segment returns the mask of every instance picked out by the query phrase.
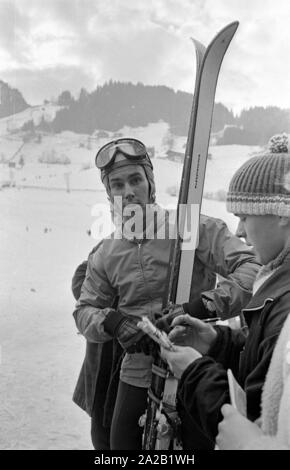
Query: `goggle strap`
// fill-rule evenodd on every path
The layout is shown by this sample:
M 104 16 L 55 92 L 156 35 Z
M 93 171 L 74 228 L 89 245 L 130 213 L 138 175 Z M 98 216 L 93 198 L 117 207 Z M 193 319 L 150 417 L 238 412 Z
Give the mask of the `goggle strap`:
M 135 165 L 147 166 L 152 169 L 152 165 L 147 159 L 133 160 L 126 159 L 115 163 L 114 162 L 113 166 L 107 167 L 101 170 L 101 179 L 103 180 L 106 175 L 107 175 L 113 170 L 123 167 L 131 165 L 137 166 Z
M 144 145 L 140 143 L 133 143 L 128 141 L 128 142 L 123 141 L 123 142 L 118 143 L 114 144 L 111 148 L 105 149 L 103 150 L 107 151 L 110 157 L 111 158 L 117 150 L 126 154 L 133 157 L 141 155 L 147 153 L 146 149 Z M 138 144 L 139 149 L 135 149 Z
M 147 154 L 146 146 L 140 141 L 136 139 L 132 138 L 124 138 L 114 141 L 110 142 L 105 145 L 98 151 L 95 159 L 96 165 L 98 168 L 97 161 L 101 156 L 101 160 L 106 161 L 109 163 L 118 149 L 122 152 L 130 157 L 135 157 L 141 156 Z

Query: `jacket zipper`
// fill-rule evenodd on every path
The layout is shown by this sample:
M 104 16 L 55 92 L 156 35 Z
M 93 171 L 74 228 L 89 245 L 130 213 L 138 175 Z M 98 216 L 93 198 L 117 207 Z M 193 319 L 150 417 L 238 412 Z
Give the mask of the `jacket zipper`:
M 143 266 L 141 256 L 141 250 L 142 242 L 138 243 L 138 257 L 139 263 L 143 278 L 145 289 L 146 294 L 148 297 L 151 304 L 152 299 L 150 293 L 149 288 L 148 288 L 146 280 Z

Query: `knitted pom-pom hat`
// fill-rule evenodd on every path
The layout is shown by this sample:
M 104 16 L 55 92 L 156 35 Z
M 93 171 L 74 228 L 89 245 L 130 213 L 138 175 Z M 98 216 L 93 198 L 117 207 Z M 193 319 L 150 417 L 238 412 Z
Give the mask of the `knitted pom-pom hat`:
M 284 146 L 282 153 L 273 153 L 273 146 L 270 151 L 261 155 L 253 157 L 243 164 L 236 172 L 232 178 L 229 187 L 226 204 L 228 211 L 238 215 L 242 214 L 247 215 L 264 215 L 269 214 L 290 217 L 290 155 Z M 270 142 L 273 143 L 273 137 Z

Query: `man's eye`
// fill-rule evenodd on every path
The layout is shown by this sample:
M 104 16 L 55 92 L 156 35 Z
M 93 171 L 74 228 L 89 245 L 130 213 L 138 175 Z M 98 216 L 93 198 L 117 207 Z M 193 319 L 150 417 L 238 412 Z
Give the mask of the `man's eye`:
M 112 188 L 115 189 L 122 189 L 122 183 L 113 183 Z
M 132 185 L 137 184 L 140 182 L 140 177 L 133 177 L 135 178 L 131 179 L 131 184 L 134 184 Z

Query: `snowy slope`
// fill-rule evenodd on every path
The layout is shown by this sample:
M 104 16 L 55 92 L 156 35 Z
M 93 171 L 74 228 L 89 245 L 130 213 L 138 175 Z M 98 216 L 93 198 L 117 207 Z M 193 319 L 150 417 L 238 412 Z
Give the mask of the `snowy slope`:
M 41 105 L 29 107 L 23 111 L 7 117 L 0 119 L 0 136 L 6 134 L 11 131 L 22 128 L 23 124 L 33 119 L 34 124 L 37 125 L 40 123 L 42 117 L 48 122 L 53 120 L 57 111 L 63 107 L 50 103 Z

